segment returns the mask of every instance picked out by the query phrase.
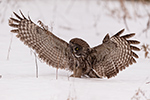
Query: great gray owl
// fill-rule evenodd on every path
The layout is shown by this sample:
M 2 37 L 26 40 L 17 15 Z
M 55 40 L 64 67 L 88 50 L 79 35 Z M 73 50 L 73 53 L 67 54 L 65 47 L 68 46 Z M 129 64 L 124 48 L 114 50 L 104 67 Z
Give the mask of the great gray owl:
M 72 71 L 74 73 L 70 76 L 77 77 L 87 76 L 93 78 L 101 78 L 105 77 L 110 78 L 117 75 L 118 73 L 130 65 L 136 62 L 135 58 L 138 58 L 138 55 L 131 50 L 139 51 L 140 49 L 136 47 L 131 45 L 132 44 L 138 44 L 141 42 L 134 40 L 126 40 L 129 38 L 135 35 L 135 33 L 131 33 L 123 36 L 119 36 L 123 33 L 124 29 L 118 32 L 113 36 L 111 37 L 107 34 L 103 40 L 103 43 L 95 47 L 91 48 L 84 40 L 77 38 L 71 39 L 69 43 L 68 43 L 54 35 L 54 34 L 44 27 L 43 23 L 40 20 L 40 25 L 36 25 L 35 23 L 31 21 L 30 16 L 28 19 L 23 15 L 21 11 L 20 12 L 22 16 L 23 17 L 21 17 L 14 12 L 13 12 L 17 19 L 11 17 L 9 20 L 9 26 L 10 26 L 17 29 L 10 30 L 12 31 L 10 32 L 17 33 L 17 35 L 16 35 L 20 40 L 24 42 L 24 44 L 36 51 L 37 55 L 41 59 L 49 65 L 56 68 L 64 69 Z

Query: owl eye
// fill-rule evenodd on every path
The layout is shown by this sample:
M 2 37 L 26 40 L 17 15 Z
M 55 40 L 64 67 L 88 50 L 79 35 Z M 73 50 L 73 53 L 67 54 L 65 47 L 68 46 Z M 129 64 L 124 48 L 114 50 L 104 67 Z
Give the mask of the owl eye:
M 80 49 L 77 47 L 76 46 L 75 51 L 78 51 Z

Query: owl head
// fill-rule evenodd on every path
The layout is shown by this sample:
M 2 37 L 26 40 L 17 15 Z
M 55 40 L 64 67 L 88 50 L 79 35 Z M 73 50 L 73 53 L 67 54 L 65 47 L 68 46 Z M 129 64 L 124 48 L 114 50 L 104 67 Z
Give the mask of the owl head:
M 71 52 L 74 56 L 78 58 L 79 57 L 85 57 L 89 54 L 90 50 L 90 46 L 87 44 L 88 43 L 83 40 L 78 38 L 74 38 L 70 40 L 69 44 Z

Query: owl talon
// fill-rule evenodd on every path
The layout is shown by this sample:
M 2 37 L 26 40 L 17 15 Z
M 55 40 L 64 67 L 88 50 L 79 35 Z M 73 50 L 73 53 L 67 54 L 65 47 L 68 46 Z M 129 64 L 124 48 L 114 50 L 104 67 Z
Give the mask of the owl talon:
M 72 77 L 81 78 L 81 76 L 80 75 L 76 75 L 73 74 L 69 76 Z

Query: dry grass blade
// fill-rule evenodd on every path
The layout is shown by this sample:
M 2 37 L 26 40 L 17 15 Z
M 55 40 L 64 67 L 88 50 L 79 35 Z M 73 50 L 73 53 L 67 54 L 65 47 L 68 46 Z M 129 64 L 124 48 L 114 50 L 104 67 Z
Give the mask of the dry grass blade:
M 146 33 L 146 38 L 147 36 L 147 32 L 150 28 L 150 15 L 149 10 L 145 9 L 147 13 L 148 17 L 147 25 L 146 28 L 142 31 Z
M 35 58 L 36 70 L 36 78 L 38 78 L 38 70 L 37 57 L 35 52 L 34 51 Z
M 130 16 L 129 13 L 125 5 L 125 1 L 123 0 L 118 0 L 120 1 L 120 5 L 123 12 L 124 13 L 122 19 L 123 17 L 123 20 L 127 30 L 129 31 L 128 25 L 127 24 L 127 20 L 126 22 L 127 18 L 131 17 Z
M 9 60 L 9 58 L 11 47 L 12 42 L 13 38 L 13 35 L 11 35 L 10 45 L 9 46 L 7 56 L 7 60 Z
M 148 99 L 148 98 L 143 90 L 139 88 L 135 94 L 131 99 L 132 100 L 141 100 L 141 97 L 144 98 L 142 100 L 144 99 L 145 100 L 150 100 L 150 99 Z
M 128 28 L 127 22 L 127 20 L 126 22 L 127 18 L 126 13 L 123 17 L 124 22 L 127 30 L 129 31 L 129 26 Z

